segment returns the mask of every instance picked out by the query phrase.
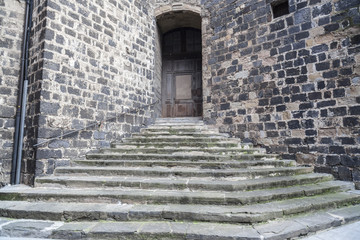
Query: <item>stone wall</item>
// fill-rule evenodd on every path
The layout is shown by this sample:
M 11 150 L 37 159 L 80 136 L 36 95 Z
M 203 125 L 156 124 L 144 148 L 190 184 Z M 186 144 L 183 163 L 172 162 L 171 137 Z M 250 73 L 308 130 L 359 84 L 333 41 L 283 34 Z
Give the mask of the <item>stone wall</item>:
M 360 130 L 360 17 L 358 0 L 335 1 L 325 0 L 289 0 L 290 14 L 273 19 L 270 0 L 230 0 L 226 1 L 204 0 L 205 21 L 208 22 L 203 31 L 205 46 L 205 67 L 208 71 L 204 76 L 204 117 L 208 124 L 216 124 L 222 131 L 242 139 L 267 148 L 268 152 L 282 153 L 285 159 L 296 159 L 299 164 L 315 165 L 317 171 L 331 173 L 343 180 L 360 180 L 360 140 L 359 136 Z
M 21 53 L 25 7 L 24 2 L 0 0 L 0 84 L 0 186 L 10 183 L 10 177 L 13 141 L 15 118 L 18 90 L 18 82 L 20 77 Z
M 154 73 L 155 57 L 153 45 L 155 41 L 155 22 L 152 16 L 152 8 L 146 0 L 127 1 L 113 0 L 109 1 L 57 0 L 42 0 L 35 3 L 30 55 L 31 56 L 29 96 L 27 118 L 27 157 L 24 161 L 24 182 L 32 183 L 34 176 L 51 174 L 57 166 L 68 165 L 71 159 L 84 157 L 85 153 L 103 147 L 109 147 L 111 142 L 141 128 L 144 124 L 148 124 L 158 113 L 148 109 L 135 113 L 129 113 L 130 110 L 153 102 L 159 97 L 154 88 L 160 83 Z M 34 148 L 34 144 L 84 127 L 96 122 L 101 124 Z M 107 122 L 103 120 L 113 117 L 117 118 Z

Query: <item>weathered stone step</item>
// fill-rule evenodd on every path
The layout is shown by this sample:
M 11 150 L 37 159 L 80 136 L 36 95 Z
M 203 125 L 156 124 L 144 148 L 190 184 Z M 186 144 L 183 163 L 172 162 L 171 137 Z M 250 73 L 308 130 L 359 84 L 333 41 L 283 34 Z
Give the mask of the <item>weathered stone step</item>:
M 129 154 L 107 153 L 97 153 L 87 154 L 86 157 L 88 159 L 96 159 L 119 160 L 177 160 L 184 160 L 195 161 L 199 160 L 216 161 L 241 160 L 266 160 L 277 159 L 279 156 L 275 154 L 252 154 L 226 155 L 222 155 L 195 153 L 190 153 L 183 152 L 175 154 Z
M 169 137 L 174 137 L 179 138 L 183 137 L 194 138 L 225 138 L 225 139 L 229 136 L 226 134 L 221 133 L 203 132 L 199 133 L 187 132 L 160 132 L 156 133 L 152 132 L 146 132 L 142 133 L 134 133 L 133 132 L 132 137 L 137 138 L 155 138 L 159 137 L 160 138 Z
M 17 218 L 26 218 L 50 220 L 73 221 L 102 220 L 129 221 L 157 220 L 160 221 L 194 221 L 217 222 L 240 223 L 258 223 L 306 212 L 323 209 L 341 207 L 350 204 L 360 203 L 360 195 L 348 193 L 334 193 L 330 194 L 301 198 L 297 198 L 280 201 L 241 206 L 231 206 L 195 205 L 191 204 L 185 205 L 181 204 L 155 205 L 151 204 L 145 205 L 119 204 L 93 203 L 72 203 L 50 202 L 26 202 L 2 201 L 0 208 L 0 215 L 4 217 Z
M 35 183 L 36 186 L 76 187 L 93 188 L 105 187 L 110 188 L 128 188 L 151 189 L 188 190 L 192 191 L 197 190 L 220 191 L 246 191 L 259 189 L 276 188 L 329 181 L 333 179 L 332 175 L 328 174 L 309 173 L 311 174 L 306 174 L 290 176 L 263 178 L 237 181 L 239 180 L 236 178 L 228 178 L 220 180 L 215 180 L 211 178 L 183 178 L 179 177 L 173 178 L 137 177 L 119 176 L 113 177 L 107 176 L 103 176 L 100 178 L 95 178 L 92 176 L 56 176 L 40 177 L 36 178 Z
M 237 143 L 239 142 L 234 139 L 221 137 L 205 137 L 179 136 L 156 136 L 152 137 L 135 137 L 123 139 L 122 142 L 139 143 L 160 143 L 167 142 L 184 143 L 182 142 L 189 143 L 213 143 L 222 142 Z
M 203 148 L 210 148 L 214 147 L 221 148 L 240 148 L 244 149 L 253 148 L 252 144 L 242 144 L 238 142 L 234 141 L 232 142 L 228 141 L 220 142 L 179 142 L 146 142 L 142 143 L 140 142 L 136 143 L 135 141 L 134 143 L 127 141 L 123 141 L 125 142 L 113 142 L 110 147 L 117 148 L 125 148 L 129 147 L 144 148 L 182 148 L 192 147 Z
M 247 149 L 239 148 L 200 148 L 202 149 L 196 148 L 138 148 L 131 147 L 127 148 L 103 148 L 100 152 L 105 154 L 114 153 L 120 153 L 124 154 L 128 153 L 133 154 L 131 153 L 144 154 L 168 154 L 179 153 L 183 152 L 187 154 L 193 153 L 197 154 L 202 152 L 206 154 L 208 153 L 217 155 L 230 154 L 238 155 L 239 154 L 265 154 L 267 150 L 260 148 L 251 148 Z
M 54 173 L 55 175 L 68 174 L 74 175 L 78 174 L 83 175 L 112 176 L 150 176 L 167 177 L 171 176 L 176 177 L 176 176 L 187 177 L 212 177 L 216 178 L 233 177 L 237 177 L 240 179 L 251 179 L 270 176 L 286 176 L 291 175 L 304 174 L 313 172 L 313 168 L 307 167 L 294 167 L 272 168 L 232 169 L 216 169 L 184 168 L 167 168 L 137 167 L 88 167 L 82 166 L 80 167 L 60 167 L 56 168 Z
M 4 233 L 11 233 L 21 239 L 28 237 L 36 237 L 63 239 L 105 239 L 116 239 L 139 240 L 147 239 L 168 240 L 202 239 L 223 240 L 245 239 L 250 240 L 277 239 L 298 239 L 298 237 L 311 235 L 318 231 L 347 224 L 360 219 L 360 206 L 352 206 L 334 210 L 322 211 L 294 217 L 287 219 L 275 221 L 268 223 L 255 224 L 251 226 L 224 223 L 188 222 L 142 221 L 118 221 L 120 222 L 108 221 L 90 222 L 86 221 L 82 222 L 67 222 L 53 221 L 0 218 L 0 222 L 5 223 L 2 229 Z M 2 239 L 10 240 L 6 237 Z
M 150 126 L 146 128 L 143 128 L 139 131 L 142 133 L 155 133 L 162 132 L 173 133 L 182 132 L 195 133 L 208 132 L 215 133 L 219 133 L 218 129 L 216 128 L 212 128 L 205 126 L 192 126 L 194 127 L 188 126 Z
M 222 205 L 245 205 L 271 201 L 281 200 L 318 195 L 341 190 L 350 190 L 349 184 L 332 181 L 313 184 L 281 188 L 240 192 L 189 191 L 179 190 L 155 190 L 133 189 L 84 189 L 58 188 L 38 188 L 25 190 L 14 193 L 0 192 L 0 196 L 1 200 L 8 200 L 17 201 L 25 200 L 70 202 L 93 202 L 116 203 L 120 202 L 123 204 L 183 204 Z
M 78 165 L 83 166 L 112 166 L 133 167 L 140 166 L 153 167 L 157 166 L 168 167 L 196 167 L 204 169 L 216 169 L 239 168 L 264 167 L 288 167 L 295 166 L 296 162 L 293 160 L 269 160 L 265 161 L 261 160 L 245 161 L 226 161 L 222 162 L 210 161 L 177 161 L 155 160 L 73 160 L 74 166 Z

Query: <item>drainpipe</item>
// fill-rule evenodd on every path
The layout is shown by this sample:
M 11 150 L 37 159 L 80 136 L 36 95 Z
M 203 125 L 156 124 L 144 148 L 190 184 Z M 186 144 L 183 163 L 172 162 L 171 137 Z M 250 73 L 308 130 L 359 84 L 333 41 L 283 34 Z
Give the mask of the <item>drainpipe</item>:
M 29 52 L 29 41 L 31 29 L 32 18 L 33 4 L 33 0 L 26 0 L 25 20 L 23 45 L 22 47 L 21 70 L 19 86 L 18 99 L 16 109 L 15 129 L 14 140 L 14 145 L 12 162 L 11 179 L 11 184 L 20 184 L 21 166 L 23 146 L 24 131 L 26 110 L 27 91 L 28 85 L 28 74 Z

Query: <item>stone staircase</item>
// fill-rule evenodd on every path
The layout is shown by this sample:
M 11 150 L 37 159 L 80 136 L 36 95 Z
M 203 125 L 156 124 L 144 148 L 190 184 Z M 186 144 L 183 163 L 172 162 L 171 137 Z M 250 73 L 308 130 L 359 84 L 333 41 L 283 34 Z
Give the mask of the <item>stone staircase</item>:
M 289 160 L 280 160 L 277 155 L 266 154 L 264 149 L 242 144 L 236 139 L 232 139 L 203 123 L 199 118 L 177 118 L 173 119 L 157 119 L 156 124 L 147 128 L 120 142 L 113 143 L 110 149 L 102 149 L 99 153 L 87 155 L 86 160 L 74 160 L 71 167 L 57 167 L 53 176 L 37 177 L 34 188 L 23 186 L 11 186 L 0 189 L 0 236 L 66 239 L 224 239 L 289 239 L 309 235 L 317 231 L 337 226 L 360 219 L 360 192 L 353 189 L 352 183 L 338 181 L 334 181 L 331 175 L 314 173 L 312 168 L 296 166 L 296 162 Z

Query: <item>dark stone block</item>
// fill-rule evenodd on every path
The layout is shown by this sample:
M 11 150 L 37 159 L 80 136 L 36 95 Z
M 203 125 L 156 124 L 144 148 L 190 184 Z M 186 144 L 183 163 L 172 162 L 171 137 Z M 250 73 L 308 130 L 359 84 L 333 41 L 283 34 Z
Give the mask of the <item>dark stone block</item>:
M 291 101 L 293 102 L 297 101 L 301 101 L 303 102 L 307 100 L 306 94 L 296 94 L 291 96 Z
M 288 122 L 288 125 L 289 129 L 299 129 L 301 128 L 300 124 L 298 120 L 292 120 Z
M 315 54 L 328 51 L 329 47 L 328 49 L 328 45 L 324 44 L 320 44 L 322 45 L 318 45 L 311 48 L 312 52 L 312 54 Z
M 62 153 L 61 150 L 56 150 L 44 149 L 40 149 L 36 151 L 36 159 L 43 159 L 56 158 L 60 158 L 62 157 Z
M 279 137 L 279 133 L 276 131 L 267 131 L 266 133 L 267 137 L 271 138 L 278 137 Z
M 349 114 L 352 115 L 360 115 L 360 106 L 352 106 L 354 107 L 349 107 Z
M 331 70 L 333 71 L 324 72 L 323 74 L 323 78 L 333 78 L 338 76 L 338 71 L 336 70 Z
M 303 103 L 299 105 L 299 110 L 309 109 L 313 108 L 313 103 L 311 102 L 307 103 Z
M 274 123 L 265 123 L 265 130 L 275 130 L 276 128 L 276 124 Z
M 332 112 L 333 116 L 345 116 L 347 114 L 347 110 L 346 107 L 339 107 L 337 108 L 329 108 L 329 111 Z
M 337 86 L 340 87 L 346 87 L 351 85 L 351 82 L 349 78 L 344 78 L 346 79 L 341 79 L 337 81 Z
M 224 103 L 226 104 L 221 104 L 220 106 L 220 110 L 225 110 L 230 109 L 230 103 Z
M 224 124 L 232 124 L 233 123 L 233 119 L 229 117 L 226 117 L 224 120 Z
M 298 41 L 302 39 L 305 39 L 309 37 L 309 32 L 307 31 L 303 32 L 302 32 L 295 35 L 295 39 Z
M 281 20 L 277 22 L 270 25 L 270 28 L 271 32 L 274 32 L 285 28 L 285 24 L 284 20 Z
M 339 179 L 345 181 L 352 181 L 352 174 L 349 168 L 343 166 L 339 166 L 338 169 Z
M 333 142 L 332 138 L 331 138 L 325 137 L 327 138 L 321 138 L 320 143 L 323 144 L 333 144 Z
M 299 10 L 294 13 L 294 24 L 296 25 L 311 21 L 311 9 L 309 8 L 306 8 Z
M 329 16 L 325 16 L 327 17 L 320 18 L 318 23 L 320 27 L 321 26 L 331 23 L 330 22 L 330 17 Z
M 351 44 L 355 45 L 356 44 L 360 44 L 360 34 L 358 35 L 356 35 L 352 37 L 350 41 L 351 43 Z
M 332 3 L 330 2 L 328 3 L 327 3 L 323 5 L 314 7 L 313 10 L 312 16 L 314 17 L 314 18 L 319 16 L 322 15 L 329 15 L 332 11 Z
M 276 105 L 284 103 L 283 102 L 283 98 L 280 96 L 276 97 L 271 98 L 270 103 L 272 105 Z
M 316 136 L 317 135 L 317 131 L 315 130 L 306 130 L 305 133 L 306 136 Z
M 321 108 L 330 106 L 334 106 L 336 105 L 336 101 L 334 100 L 325 100 L 327 101 L 322 101 L 317 103 L 317 108 Z
M 328 62 L 321 62 L 323 63 L 319 63 L 315 64 L 317 72 L 318 71 L 328 70 L 330 67 L 330 63 Z
M 341 161 L 340 158 L 340 156 L 336 155 L 335 156 L 331 155 L 327 156 L 326 157 L 326 164 L 332 166 L 339 165 Z
M 322 96 L 321 92 L 311 92 L 313 93 L 309 93 L 308 96 L 309 100 L 314 100 L 323 98 L 322 97 Z
M 306 120 L 302 120 L 301 123 L 302 127 L 306 129 L 313 128 L 314 128 L 314 120 L 312 119 L 308 119 Z
M 276 107 L 276 111 L 278 112 L 282 112 L 286 110 L 286 105 L 279 105 L 277 106 Z
M 308 84 L 302 85 L 302 91 L 304 92 L 308 92 L 315 91 L 315 87 L 314 84 L 310 83 L 312 84 Z
M 340 146 L 330 146 L 329 148 L 329 152 L 333 154 L 345 154 L 345 150 L 344 147 Z
M 342 137 L 338 139 L 341 141 L 341 144 L 346 145 L 355 145 L 356 143 L 355 139 L 350 137 Z
M 351 75 L 353 72 L 351 68 L 343 68 L 341 69 L 340 70 L 340 74 L 343 75 Z
M 327 33 L 338 30 L 340 27 L 338 23 L 333 23 L 335 24 L 330 24 L 325 26 L 324 29 L 326 33 Z
M 321 117 L 327 117 L 328 116 L 327 109 L 322 109 L 321 112 Z
M 311 110 L 307 112 L 307 117 L 316 118 L 320 117 L 319 116 L 319 111 L 315 110 Z

